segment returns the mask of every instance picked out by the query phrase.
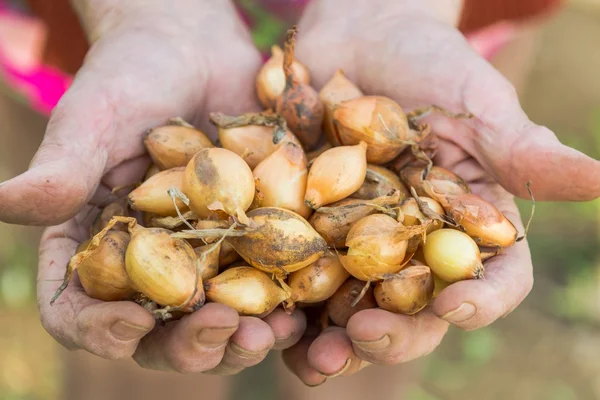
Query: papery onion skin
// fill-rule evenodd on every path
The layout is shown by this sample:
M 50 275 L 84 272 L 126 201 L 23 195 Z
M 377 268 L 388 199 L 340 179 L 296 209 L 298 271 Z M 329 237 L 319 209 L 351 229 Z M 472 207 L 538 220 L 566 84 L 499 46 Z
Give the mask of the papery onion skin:
M 181 190 L 185 167 L 179 167 L 163 171 L 151 177 L 130 193 L 128 197 L 130 206 L 135 210 L 155 214 L 159 216 L 176 216 L 177 214 L 173 201 L 168 192 L 169 189 L 174 188 Z M 176 203 L 181 212 L 185 212 L 189 209 L 180 199 L 176 199 Z
M 214 250 L 210 251 L 215 246 L 212 244 L 199 247 L 193 249 L 197 257 L 197 266 L 202 282 L 214 277 L 218 274 L 219 270 L 219 261 L 221 246 L 219 243 Z
M 400 207 L 403 217 L 402 223 L 406 226 L 410 226 L 417 225 L 428 219 L 421 211 L 415 198 L 409 198 L 404 200 Z M 445 213 L 441 205 L 436 201 L 428 197 L 422 196 L 418 199 L 425 203 L 426 203 L 430 210 L 440 215 L 444 215 Z M 440 229 L 445 225 L 441 220 L 434 220 L 429 222 L 429 226 L 427 228 L 427 235 L 434 231 Z
M 185 167 L 195 153 L 204 148 L 209 148 L 214 146 L 210 139 L 201 131 L 190 126 L 172 125 L 167 125 L 149 130 L 144 136 L 144 144 L 149 154 L 155 165 L 162 170 L 180 167 Z
M 367 168 L 366 153 L 367 144 L 361 141 L 360 143 L 354 146 L 345 146 L 335 147 L 326 151 L 316 158 L 309 170 L 305 201 L 311 208 L 316 209 L 324 205 L 333 203 L 347 197 L 359 189 L 364 182 Z
M 206 294 L 207 300 L 226 305 L 237 311 L 240 315 L 251 316 L 262 318 L 270 313 L 280 304 L 289 298 L 288 294 L 264 273 L 252 267 L 235 267 L 226 270 L 215 277 L 204 282 L 204 290 Z
M 110 230 L 106 234 L 100 241 L 99 246 L 81 262 L 77 270 L 82 286 L 89 297 L 100 300 L 107 301 L 118 301 L 131 299 L 135 293 L 132 283 L 127 274 L 126 267 L 125 253 L 130 241 L 130 235 L 126 232 L 115 230 Z M 86 246 L 84 243 L 79 250 L 85 251 Z
M 422 178 L 425 167 L 419 167 L 410 166 L 403 168 L 400 172 L 400 176 L 402 180 L 408 188 L 413 187 L 418 195 L 430 197 L 440 202 L 439 195 L 458 195 L 471 193 L 469 186 L 461 177 L 446 169 L 438 166 L 433 166 L 427 176 L 424 182 Z
M 390 195 L 395 190 L 401 194 L 399 200 L 409 197 L 410 193 L 406 187 L 401 181 L 398 176 L 391 171 L 383 167 L 373 164 L 368 164 L 365 179 L 361 187 L 355 192 L 348 197 L 352 198 L 370 200 L 378 197 Z
M 197 310 L 204 303 L 204 293 L 197 290 L 196 254 L 190 244 L 181 239 L 173 239 L 170 231 L 160 228 L 145 228 L 136 225 L 131 232 L 131 239 L 126 254 L 126 267 L 127 273 L 137 290 L 161 306 L 180 307 L 183 312 L 189 312 Z
M 104 207 L 94 222 L 91 229 L 91 236 L 94 236 L 104 229 L 110 221 L 114 216 L 122 216 L 127 217 L 129 213 L 127 206 L 123 202 L 118 201 L 110 203 L 105 207 Z M 125 232 L 127 231 L 127 228 L 121 225 L 118 225 L 112 228 L 114 230 L 121 230 Z
M 369 287 L 365 294 L 353 308 L 352 304 L 361 292 L 366 283 L 351 277 L 334 293 L 332 297 L 327 300 L 326 308 L 328 316 L 337 326 L 346 327 L 349 320 L 352 316 L 360 311 L 368 309 L 377 308 L 377 304 L 374 298 L 373 292 L 373 288 Z
M 410 266 L 397 273 L 376 284 L 374 290 L 374 296 L 380 308 L 391 312 L 412 315 L 416 314 L 429 304 L 434 291 L 434 280 L 430 268 L 426 266 Z
M 338 69 L 333 76 L 323 87 L 319 93 L 319 96 L 324 105 L 324 110 L 323 129 L 327 137 L 329 143 L 335 146 L 341 145 L 333 120 L 333 111 L 335 106 L 345 101 L 354 99 L 363 96 L 362 91 L 344 75 L 343 70 Z
M 372 280 L 381 280 L 383 275 L 396 273 L 404 267 L 408 240 L 397 241 L 394 234 L 398 228 L 399 223 L 389 216 L 382 214 L 374 214 L 363 218 L 353 225 L 349 232 L 346 240 L 347 254 L 340 254 L 340 260 L 348 272 L 356 278 L 365 281 Z
M 286 84 L 286 79 L 283 70 L 283 65 L 284 55 L 282 50 L 279 46 L 275 45 L 271 47 L 271 56 L 267 62 L 262 66 L 257 75 L 256 84 L 256 89 L 258 97 L 262 105 L 266 108 L 274 108 L 277 99 L 284 91 Z M 300 82 L 307 85 L 310 84 L 310 73 L 307 67 L 298 61 L 294 60 L 291 67 L 293 70 L 295 78 Z
M 324 255 L 327 249 L 327 245 L 325 241 L 303 217 L 291 211 L 273 207 L 265 207 L 252 210 L 248 213 L 251 230 L 242 236 L 226 238 L 241 257 L 254 267 L 265 272 L 279 275 L 293 272 L 309 265 L 316 261 Z
M 450 217 L 458 224 L 462 226 L 467 234 L 473 238 L 478 245 L 489 247 L 507 247 L 511 246 L 515 243 L 518 236 L 518 232 L 514 225 L 510 222 L 498 208 L 489 202 L 477 195 L 473 194 L 465 194 L 457 196 L 446 196 L 442 198 L 444 207 Z
M 419 137 L 409 129 L 407 116 L 400 106 L 389 98 L 381 96 L 363 96 L 334 106 L 333 118 L 339 140 L 342 145 L 354 145 L 362 141 L 368 144 L 367 159 L 369 163 L 380 164 L 388 163 L 398 156 L 407 146 L 406 140 L 416 141 Z
M 291 301 L 306 303 L 317 303 L 326 300 L 334 294 L 350 275 L 343 267 L 337 255 L 330 253 L 324 256 L 314 263 L 290 274 L 288 278 L 288 284 L 292 290 Z
M 426 264 L 430 267 L 433 273 L 443 280 L 450 283 L 468 279 L 482 279 L 484 272 L 483 265 L 481 261 L 479 248 L 473 239 L 465 233 L 455 229 L 440 229 L 428 235 L 423 250 Z
M 219 268 L 224 268 L 237 261 L 241 260 L 241 256 L 238 254 L 230 243 L 225 240 L 221 245 L 219 256 Z
M 255 190 L 254 178 L 248 164 L 240 157 L 229 150 L 221 148 L 212 148 L 199 151 L 188 164 L 183 177 L 182 192 L 189 198 L 190 208 L 194 213 L 202 218 L 214 217 L 224 214 L 237 217 L 242 223 L 248 222 L 245 212 L 250 206 L 254 198 Z

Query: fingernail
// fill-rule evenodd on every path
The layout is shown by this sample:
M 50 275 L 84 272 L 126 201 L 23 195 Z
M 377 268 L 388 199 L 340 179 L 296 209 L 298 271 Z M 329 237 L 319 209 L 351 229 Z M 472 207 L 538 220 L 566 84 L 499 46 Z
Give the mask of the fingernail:
M 325 377 L 322 378 L 324 379 L 320 382 L 318 383 L 314 383 L 308 384 L 310 383 L 305 383 L 306 386 L 312 388 L 317 387 L 327 382 L 327 378 Z
M 334 374 L 326 374 L 322 372 L 319 371 L 319 373 L 327 378 L 334 378 L 341 375 L 346 372 L 351 365 L 352 361 L 352 360 L 350 357 L 345 363 L 343 367 L 338 371 L 333 373 Z
M 473 304 L 464 302 L 457 308 L 441 316 L 441 318 L 451 323 L 458 323 L 463 322 L 473 317 L 476 313 L 477 309 Z
M 382 350 L 388 347 L 391 343 L 391 338 L 387 334 L 379 339 L 372 341 L 364 341 L 352 340 L 353 343 L 361 349 L 369 352 Z
M 124 341 L 128 341 L 136 339 L 139 339 L 151 330 L 147 327 L 135 325 L 121 320 L 113 324 L 111 328 L 111 332 L 113 336 L 120 340 Z
M 229 349 L 233 352 L 242 357 L 250 358 L 261 354 L 265 352 L 265 350 L 255 351 L 251 351 L 243 348 L 237 344 L 233 342 L 232 341 L 229 345 Z
M 207 328 L 203 329 L 198 333 L 197 337 L 197 341 L 201 344 L 206 347 L 213 348 L 217 348 L 221 346 L 226 343 L 229 338 L 238 328 L 236 325 L 235 327 L 217 328 Z

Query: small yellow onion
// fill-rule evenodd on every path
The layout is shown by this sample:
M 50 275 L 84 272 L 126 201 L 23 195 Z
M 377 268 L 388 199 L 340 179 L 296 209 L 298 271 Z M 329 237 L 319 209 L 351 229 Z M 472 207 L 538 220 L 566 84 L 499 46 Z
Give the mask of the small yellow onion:
M 365 217 L 374 213 L 381 212 L 384 206 L 397 204 L 400 198 L 398 194 L 389 196 L 385 196 L 368 201 L 357 199 L 346 199 L 333 203 L 328 207 L 322 207 L 313 214 L 309 221 L 315 229 L 326 241 L 328 246 L 340 249 L 346 247 L 346 238 L 351 228 L 356 222 Z
M 412 315 L 417 313 L 423 309 L 428 304 L 432 297 L 434 290 L 434 280 L 430 268 L 426 266 L 417 265 L 410 266 L 376 284 L 374 290 L 374 296 L 379 307 L 390 312 Z
M 200 278 L 200 283 L 216 276 L 219 271 L 219 261 L 221 246 L 221 244 L 217 244 L 216 249 L 213 244 L 208 244 L 194 249 L 197 259 L 197 267 Z
M 363 297 L 358 301 L 356 305 L 352 306 L 352 304 L 359 295 L 365 286 L 365 282 L 350 277 L 327 301 L 326 306 L 326 310 L 329 317 L 337 326 L 346 327 L 349 320 L 352 316 L 360 311 L 375 308 L 378 307 L 373 294 L 373 288 L 369 287 Z
M 324 112 L 324 108 L 317 92 L 309 85 L 303 82 L 297 77 L 294 69 L 292 69 L 294 58 L 296 26 L 288 30 L 285 43 L 284 52 L 283 71 L 285 75 L 286 84 L 283 91 L 276 101 L 275 108 L 276 112 L 285 118 L 290 129 L 298 138 L 307 151 L 313 150 L 319 143 L 321 136 L 321 130 Z
M 304 196 L 306 191 L 308 170 L 306 155 L 301 147 L 292 143 L 286 143 L 260 163 L 253 171 L 256 188 L 260 195 L 260 199 L 254 203 L 258 207 L 275 207 L 284 208 L 295 212 L 304 218 L 308 218 L 312 211 L 304 202 Z
M 169 120 L 168 124 L 147 131 L 144 136 L 144 144 L 149 154 L 155 165 L 162 170 L 178 167 L 185 167 L 195 153 L 204 148 L 209 148 L 214 146 L 210 139 L 201 131 L 186 123 L 182 120 L 177 118 Z
M 364 199 L 368 200 L 383 196 L 387 196 L 396 191 L 401 195 L 400 200 L 410 196 L 410 192 L 400 180 L 398 176 L 391 171 L 383 167 L 372 164 L 368 164 L 365 179 L 362 185 L 357 191 L 350 195 L 351 198 Z
M 219 140 L 221 147 L 230 150 L 244 159 L 252 170 L 263 160 L 279 148 L 287 143 L 293 143 L 301 147 L 300 141 L 285 125 L 285 120 L 278 115 L 266 113 L 249 113 L 238 116 L 230 116 L 219 113 L 211 113 L 210 120 L 218 129 Z
M 204 302 L 204 293 L 197 288 L 197 257 L 191 245 L 184 240 L 171 238 L 172 232 L 161 228 L 145 228 L 135 224 L 135 220 L 129 226 L 131 240 L 126 253 L 126 265 L 127 273 L 136 288 L 150 299 L 160 305 L 178 308 L 185 312 L 191 312 L 200 308 Z
M 408 120 L 402 108 L 395 102 L 387 97 L 377 96 L 363 96 L 355 99 L 343 102 L 334 107 L 333 118 L 341 145 L 355 145 L 362 141 L 368 144 L 367 159 L 369 163 L 384 164 L 394 159 L 407 147 L 406 140 L 414 141 L 418 139 L 417 133 L 409 129 Z
M 221 248 L 219 254 L 219 268 L 224 268 L 241 259 L 240 255 L 238 254 L 230 243 L 225 241 L 221 244 Z
M 313 264 L 292 273 L 288 278 L 288 284 L 292 291 L 291 299 L 293 302 L 310 303 L 317 303 L 326 300 L 334 294 L 347 279 L 349 275 L 340 262 L 338 256 L 332 253 L 328 253 Z
M 232 236 L 225 239 L 230 243 L 240 256 L 252 266 L 268 273 L 280 274 L 290 273 L 305 267 L 316 261 L 324 255 L 327 248 L 326 242 L 312 227 L 306 220 L 294 212 L 280 208 L 270 207 L 253 209 L 247 214 L 251 221 L 247 231 L 242 236 Z
M 233 152 L 222 148 L 210 148 L 200 150 L 187 165 L 183 179 L 182 192 L 189 198 L 191 210 L 201 218 L 205 218 L 216 215 L 222 216 L 224 214 L 236 217 L 242 224 L 249 222 L 245 212 L 250 206 L 254 198 L 255 190 L 254 178 L 251 170 L 246 162 Z
M 135 293 L 132 283 L 127 275 L 126 268 L 125 255 L 130 239 L 130 235 L 126 232 L 115 230 L 110 230 L 105 236 L 101 238 L 98 247 L 90 251 L 86 258 L 80 263 L 77 269 L 81 283 L 86 293 L 92 298 L 105 301 L 118 301 L 131 299 Z M 86 246 L 82 249 L 85 253 Z
M 333 121 L 333 111 L 335 106 L 345 101 L 354 99 L 363 96 L 363 94 L 360 89 L 345 76 L 342 69 L 338 69 L 333 76 L 323 87 L 319 93 L 319 96 L 324 105 L 324 113 L 323 128 L 328 140 L 332 145 L 337 146 L 342 144 L 338 138 L 338 134 Z
M 468 279 L 483 279 L 484 269 L 480 256 L 480 251 L 474 240 L 467 234 L 455 229 L 440 229 L 428 235 L 425 243 L 423 247 L 423 251 L 426 264 L 430 267 L 434 274 L 443 280 L 450 283 Z
M 353 193 L 360 188 L 365 179 L 367 166 L 366 155 L 367 145 L 363 142 L 353 146 L 342 146 L 329 149 L 316 158 L 311 167 L 309 173 L 305 198 L 305 202 L 313 209 L 317 209 L 324 205 L 332 203 L 343 199 Z
M 409 227 L 404 227 L 393 218 L 383 214 L 374 214 L 363 218 L 352 226 L 346 239 L 347 255 L 340 254 L 340 260 L 349 273 L 358 279 L 365 281 L 371 280 L 375 281 L 383 279 L 383 275 L 396 273 L 402 269 L 408 260 L 404 260 L 407 253 L 408 241 L 413 235 Z
M 286 85 L 286 79 L 283 70 L 284 54 L 282 50 L 279 46 L 275 45 L 271 47 L 271 56 L 267 62 L 262 66 L 257 75 L 256 84 L 256 89 L 258 97 L 262 105 L 266 108 L 274 108 L 276 100 L 283 92 Z M 297 80 L 307 85 L 310 83 L 310 74 L 308 68 L 297 60 L 293 60 L 291 67 Z
M 269 314 L 280 304 L 289 298 L 289 293 L 280 287 L 264 273 L 252 267 L 235 267 L 226 270 L 215 277 L 204 282 L 204 289 L 207 300 L 226 305 L 236 310 L 239 314 L 249 316 L 255 316 L 261 318 Z
M 128 216 L 129 214 L 127 207 L 123 202 L 117 201 L 108 204 L 107 206 L 103 208 L 92 225 L 91 232 L 91 236 L 94 236 L 105 228 L 114 216 Z M 119 226 L 112 229 L 127 231 L 126 227 Z
M 400 172 L 400 177 L 408 188 L 413 187 L 418 195 L 430 197 L 440 202 L 439 195 L 458 195 L 471 193 L 469 186 L 462 178 L 448 170 L 438 166 L 433 166 L 427 176 L 424 182 L 422 178 L 425 167 L 419 167 L 410 166 L 403 168 Z
M 173 201 L 168 192 L 170 188 L 182 189 L 182 182 L 184 175 L 184 167 L 179 167 L 163 171 L 151 177 L 130 193 L 128 197 L 130 206 L 135 210 L 155 214 L 159 216 L 176 216 L 177 214 Z M 185 212 L 189 209 L 181 200 L 177 199 L 176 203 L 181 212 Z
M 467 234 L 473 238 L 478 245 L 482 246 L 493 247 L 497 246 L 504 247 L 512 246 L 516 241 L 518 234 L 517 229 L 504 215 L 497 207 L 475 194 L 464 194 L 457 196 L 446 196 L 442 197 L 443 204 L 449 216 L 458 224 L 462 226 Z
M 408 198 L 403 201 L 400 207 L 402 214 L 402 218 L 401 222 L 406 226 L 418 225 L 428 221 L 429 223 L 426 232 L 428 234 L 443 227 L 443 222 L 439 220 L 432 220 L 424 215 L 423 214 L 420 209 L 416 199 L 412 198 Z M 418 199 L 425 203 L 430 210 L 439 215 L 444 215 L 444 210 L 438 202 L 428 197 L 422 196 Z
M 155 164 L 151 164 L 147 171 L 146 172 L 144 179 L 144 181 L 148 180 L 151 177 L 155 175 L 161 171 L 161 169 L 157 166 Z

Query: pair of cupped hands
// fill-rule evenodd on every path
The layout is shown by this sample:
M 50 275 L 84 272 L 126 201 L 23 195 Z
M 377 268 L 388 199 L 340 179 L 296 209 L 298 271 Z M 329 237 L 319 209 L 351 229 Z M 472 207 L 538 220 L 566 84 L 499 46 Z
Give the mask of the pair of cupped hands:
M 265 318 L 243 317 L 224 305 L 210 304 L 178 321 L 159 326 L 149 312 L 133 302 L 104 302 L 88 298 L 76 279 L 52 307 L 49 301 L 62 281 L 67 263 L 77 245 L 88 237 L 91 209 L 110 194 L 112 188 L 141 180 L 150 162 L 142 144 L 142 133 L 174 116 L 181 116 L 215 137 L 207 115 L 212 111 L 233 115 L 260 110 L 255 91 L 255 78 L 262 60 L 229 0 L 164 2 L 151 0 L 120 2 L 109 0 L 101 2 L 74 1 L 93 45 L 72 85 L 53 112 L 43 141 L 27 172 L 0 185 L 0 220 L 11 223 L 48 226 L 41 240 L 37 291 L 42 323 L 46 330 L 67 349 L 82 349 L 109 360 L 132 357 L 143 368 L 188 373 L 235 374 L 262 361 L 271 349 L 283 350 L 285 365 L 307 385 L 319 385 L 334 376 L 353 374 L 369 364 L 398 364 L 426 355 L 437 347 L 451 324 L 466 330 L 481 328 L 512 312 L 527 295 L 533 284 L 532 264 L 526 239 L 486 262 L 485 279 L 458 282 L 445 289 L 430 306 L 416 316 L 405 316 L 378 309 L 363 310 L 352 317 L 346 328 L 331 327 L 319 333 L 310 327 L 300 309 L 289 315 L 279 309 Z M 311 84 L 318 90 L 339 68 L 366 93 L 391 97 L 407 110 L 435 104 L 455 112 L 471 112 L 476 117 L 468 120 L 450 120 L 440 115 L 426 118 L 441 140 L 435 162 L 467 179 L 474 192 L 493 202 L 523 234 L 523 226 L 512 195 L 528 198 L 526 182 L 531 181 L 535 199 L 584 201 L 600 196 L 600 163 L 560 143 L 551 131 L 530 121 L 521 108 L 514 88 L 491 66 L 477 55 L 458 31 L 414 1 L 313 0 L 300 21 L 296 57 L 311 70 Z

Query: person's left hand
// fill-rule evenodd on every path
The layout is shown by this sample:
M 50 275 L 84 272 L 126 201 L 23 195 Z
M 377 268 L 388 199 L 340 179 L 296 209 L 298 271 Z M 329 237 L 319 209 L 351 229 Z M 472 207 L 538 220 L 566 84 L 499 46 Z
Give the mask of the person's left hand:
M 521 109 L 514 87 L 492 67 L 475 53 L 460 33 L 451 26 L 438 20 L 411 0 L 400 1 L 396 10 L 386 1 L 363 2 L 356 0 L 315 0 L 309 7 L 299 26 L 297 58 L 308 66 L 317 89 L 323 86 L 339 68 L 367 94 L 388 96 L 408 110 L 435 104 L 455 112 L 470 112 L 476 116 L 470 120 L 450 120 L 446 117 L 432 116 L 426 119 L 440 139 L 438 155 L 433 162 L 462 176 L 470 185 L 473 191 L 494 204 L 511 220 L 521 235 L 524 229 L 512 195 L 529 198 L 525 182 L 531 180 L 533 192 L 538 200 L 589 200 L 600 196 L 600 163 L 560 143 L 552 132 L 531 122 Z M 307 336 L 284 354 L 285 363 L 306 385 L 320 385 L 332 376 L 353 374 L 368 363 L 392 365 L 405 362 L 428 354 L 438 346 L 451 323 L 467 331 L 481 328 L 508 314 L 518 306 L 531 290 L 533 283 L 532 263 L 527 243 L 524 239 L 485 263 L 485 279 L 458 282 L 445 289 L 426 309 L 414 316 L 396 314 L 379 309 L 360 311 L 350 319 L 346 329 L 335 327 L 327 329 L 317 336 Z M 354 10 L 351 15 L 340 10 Z

